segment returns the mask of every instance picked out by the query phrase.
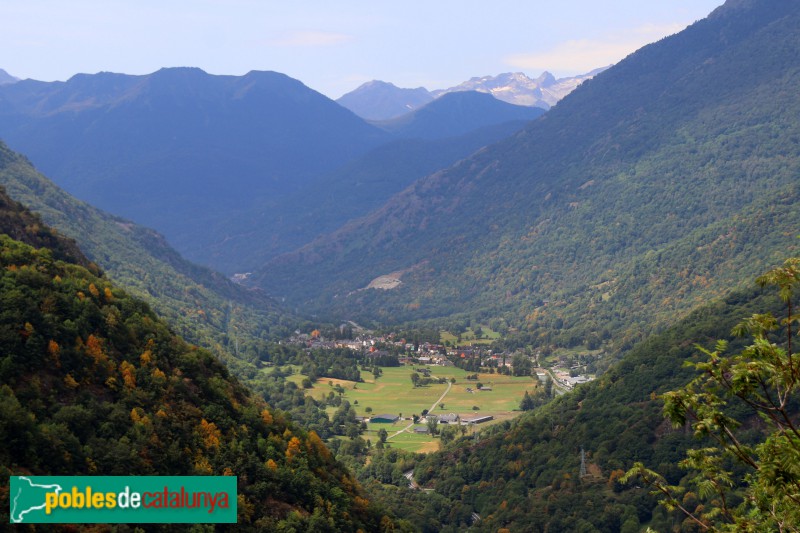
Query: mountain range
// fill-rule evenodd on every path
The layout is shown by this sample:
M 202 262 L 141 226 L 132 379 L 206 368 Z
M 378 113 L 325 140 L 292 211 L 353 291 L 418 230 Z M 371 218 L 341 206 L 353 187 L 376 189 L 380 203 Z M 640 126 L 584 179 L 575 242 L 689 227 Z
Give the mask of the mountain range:
M 71 194 L 94 205 L 161 231 L 184 252 L 192 247 L 214 223 L 232 210 L 258 205 L 267 209 L 283 196 L 297 191 L 312 179 L 391 139 L 389 135 L 370 125 L 317 92 L 284 75 L 272 72 L 252 72 L 240 77 L 209 75 L 199 69 L 175 68 L 139 77 L 119 74 L 76 75 L 66 82 L 43 83 L 31 80 L 0 86 L 0 135 L 13 149 L 25 153 L 41 170 Z
M 538 342 L 577 345 L 591 338 L 610 339 L 620 348 L 732 288 L 798 248 L 794 229 L 800 224 L 796 180 L 800 158 L 795 110 L 800 110 L 797 92 L 800 17 L 792 4 L 765 0 L 756 6 L 734 1 L 682 32 L 645 47 L 576 89 L 554 108 L 520 132 L 414 184 L 370 214 L 290 254 L 277 258 L 252 276 L 253 283 L 299 307 L 368 321 L 391 322 L 465 316 L 480 320 L 499 318 Z M 372 280 L 389 274 L 402 281 L 394 290 L 366 289 Z
M 131 221 L 156 229 L 187 258 L 233 273 L 256 267 L 261 261 L 309 242 L 290 238 L 307 232 L 284 232 L 298 214 L 309 211 L 305 197 L 313 195 L 315 188 L 335 189 L 343 167 L 356 168 L 360 159 L 373 160 L 375 150 L 404 139 L 419 137 L 422 125 L 435 129 L 437 138 L 452 136 L 447 158 L 434 157 L 437 166 L 423 166 L 426 173 L 445 167 L 476 149 L 474 140 L 491 143 L 512 131 L 501 124 L 535 117 L 531 110 L 493 101 L 476 106 L 468 103 L 469 93 L 432 103 L 426 114 L 414 117 L 390 133 L 363 120 L 300 82 L 274 72 L 251 72 L 244 76 L 212 76 L 198 69 L 177 68 L 142 76 L 115 74 L 77 75 L 66 82 L 45 83 L 31 80 L 0 86 L 0 136 L 13 148 L 29 157 L 37 167 L 72 195 Z M 421 170 L 397 179 L 384 177 L 373 181 L 394 181 L 375 195 L 382 202 L 420 176 Z M 312 229 L 312 237 L 338 226 Z M 353 217 L 340 211 L 338 224 Z
M 376 80 L 365 83 L 336 100 L 362 118 L 372 121 L 382 121 L 396 118 L 416 110 L 444 94 L 467 91 L 475 91 L 490 94 L 499 100 L 515 105 L 536 107 L 548 109 L 586 80 L 590 79 L 608 67 L 603 67 L 582 75 L 557 79 L 550 72 L 545 72 L 537 78 L 533 79 L 520 72 L 514 73 L 505 73 L 494 76 L 475 77 L 458 85 L 445 89 L 430 91 L 422 87 L 411 89 L 398 88 L 392 83 Z
M 437 97 L 445 94 L 462 91 L 475 91 L 487 93 L 502 101 L 517 105 L 530 106 L 546 109 L 550 108 L 585 81 L 591 79 L 609 67 L 601 67 L 581 75 L 556 79 L 550 72 L 544 72 L 538 77 L 533 79 L 520 72 L 512 73 L 505 73 L 494 76 L 475 77 L 454 87 L 448 89 L 433 91 L 432 96 Z

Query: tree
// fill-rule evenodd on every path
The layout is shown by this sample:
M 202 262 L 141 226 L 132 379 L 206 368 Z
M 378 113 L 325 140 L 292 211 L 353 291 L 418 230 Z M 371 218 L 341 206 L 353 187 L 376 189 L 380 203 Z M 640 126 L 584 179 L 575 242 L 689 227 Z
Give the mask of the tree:
M 520 403 L 520 409 L 523 411 L 527 411 L 531 410 L 535 408 L 535 402 L 528 392 L 529 391 L 525 391 L 523 398 Z
M 434 416 L 427 416 L 427 422 L 428 432 L 432 435 L 438 434 L 438 419 Z
M 513 372 L 513 376 L 527 376 L 531 375 L 532 364 L 530 358 L 523 354 L 516 354 L 513 358 L 512 362 Z
M 458 427 L 450 425 L 446 426 L 441 432 L 441 442 L 445 445 L 453 441 L 457 435 Z
M 358 425 L 354 424 L 348 424 L 346 428 L 346 434 L 349 438 L 353 439 L 358 438 L 361 432 L 361 428 Z
M 385 443 L 388 437 L 388 433 L 385 428 L 380 428 L 382 429 L 379 429 L 377 434 L 381 443 Z
M 704 448 L 690 449 L 680 465 L 691 472 L 688 485 L 700 501 L 696 506 L 686 504 L 686 486 L 670 486 L 663 476 L 638 463 L 623 477 L 623 483 L 638 474 L 654 488 L 653 493 L 661 496 L 661 503 L 669 510 L 678 509 L 699 529 L 705 531 L 795 531 L 800 521 L 800 427 L 797 422 L 798 388 L 800 373 L 797 354 L 792 352 L 794 324 L 800 322 L 800 315 L 794 314 L 793 300 L 800 283 L 800 258 L 790 258 L 783 266 L 770 271 L 755 280 L 761 286 L 775 286 L 787 310 L 786 318 L 780 320 L 769 313 L 752 315 L 734 328 L 735 335 L 751 335 L 752 343 L 737 354 L 726 356 L 727 342 L 718 341 L 713 351 L 699 348 L 707 359 L 696 363 L 687 362 L 700 373 L 686 387 L 664 394 L 664 414 L 677 428 L 690 424 L 697 437 L 709 439 L 713 444 Z M 743 406 L 750 419 L 760 418 L 766 428 L 755 441 L 746 440 L 745 431 L 740 430 L 743 420 L 734 419 L 731 412 L 741 412 Z
M 412 372 L 414 373 L 411 373 L 410 378 L 414 387 L 418 387 L 420 379 L 420 375 L 416 372 Z
M 553 382 L 549 375 L 546 378 L 545 383 L 545 387 L 544 391 L 547 398 L 552 398 L 553 396 Z

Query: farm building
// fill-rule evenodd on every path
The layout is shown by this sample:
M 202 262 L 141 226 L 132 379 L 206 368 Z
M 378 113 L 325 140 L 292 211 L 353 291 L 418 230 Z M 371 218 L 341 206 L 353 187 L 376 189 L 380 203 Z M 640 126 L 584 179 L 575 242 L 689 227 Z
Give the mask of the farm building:
M 479 424 L 487 422 L 493 420 L 493 415 L 486 415 L 484 416 L 480 416 L 464 418 L 460 421 L 462 425 L 475 424 Z
M 386 414 L 382 414 L 380 415 L 375 415 L 370 419 L 370 423 L 393 423 L 397 422 L 400 418 L 396 415 Z
M 448 414 L 440 415 L 428 415 L 430 416 L 434 416 L 437 418 L 438 422 L 444 424 L 448 424 L 457 423 L 459 419 L 459 416 L 453 413 Z

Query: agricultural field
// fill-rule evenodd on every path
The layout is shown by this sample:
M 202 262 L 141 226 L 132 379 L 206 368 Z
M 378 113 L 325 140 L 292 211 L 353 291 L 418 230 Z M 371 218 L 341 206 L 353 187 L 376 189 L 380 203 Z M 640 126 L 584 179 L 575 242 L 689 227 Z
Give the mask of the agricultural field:
M 338 383 L 344 390 L 343 398 L 348 400 L 359 416 L 386 414 L 396 415 L 408 418 L 434 406 L 432 414 L 457 414 L 463 417 L 492 415 L 496 419 L 488 424 L 512 418 L 520 413 L 517 409 L 525 391 L 533 391 L 539 384 L 536 377 L 514 377 L 497 374 L 478 374 L 479 380 L 466 380 L 467 372 L 459 368 L 451 367 L 414 365 L 382 369 L 383 375 L 375 381 L 371 372 L 362 372 L 362 378 L 366 381 L 357 383 L 338 379 L 320 378 L 307 393 L 318 399 L 328 395 Z M 407 431 L 389 439 L 390 445 L 416 451 L 430 451 L 438 449 L 438 439 L 425 435 L 413 434 L 410 426 Z M 414 388 L 410 376 L 417 368 L 429 368 L 432 378 L 444 377 L 449 384 L 433 384 Z M 366 437 L 376 442 L 378 430 L 383 426 L 391 436 L 411 425 L 411 420 L 402 420 L 392 424 L 370 424 Z M 478 382 L 493 389 L 490 391 L 476 391 Z M 451 378 L 455 378 L 455 383 L 448 388 Z M 297 380 L 302 377 L 291 376 Z M 444 398 L 438 401 L 446 391 Z
M 369 439 L 374 444 L 379 440 L 378 431 L 382 428 L 386 429 L 389 435 L 395 435 L 387 441 L 387 446 L 419 453 L 426 453 L 439 450 L 439 439 L 426 434 L 417 434 L 413 432 L 413 427 L 421 427 L 426 425 L 421 423 L 406 429 L 410 422 L 405 420 L 392 424 L 370 424 L 368 430 L 361 436 L 365 439 Z

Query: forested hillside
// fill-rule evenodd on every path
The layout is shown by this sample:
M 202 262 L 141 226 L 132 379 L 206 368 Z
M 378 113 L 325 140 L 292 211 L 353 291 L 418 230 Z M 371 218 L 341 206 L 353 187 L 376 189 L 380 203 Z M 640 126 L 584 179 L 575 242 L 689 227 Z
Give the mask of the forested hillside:
M 86 268 L 96 275 L 100 275 L 100 269 L 84 255 L 75 241 L 60 234 L 44 223 L 41 217 L 31 212 L 20 203 L 12 199 L 3 188 L 0 197 L 0 226 L 7 235 L 13 239 L 33 246 L 37 248 L 48 248 L 52 254 L 54 259 L 71 262 Z M 1 143 L 0 148 L 4 148 Z
M 108 214 L 70 196 L 34 169 L 26 158 L 13 152 L 0 141 L 0 185 L 7 189 L 9 195 L 40 215 L 44 221 L 75 240 L 86 255 L 106 272 L 110 279 L 151 304 L 155 310 L 169 320 L 173 328 L 186 338 L 213 351 L 218 356 L 232 355 L 245 360 L 256 360 L 259 347 L 266 341 L 276 339 L 293 330 L 297 322 L 259 291 L 250 291 L 234 284 L 221 275 L 188 262 L 172 249 L 158 233 L 125 220 Z
M 392 522 L 367 501 L 352 477 L 334 460 L 317 435 L 293 425 L 243 388 L 211 354 L 181 341 L 144 303 L 72 260 L 88 264 L 69 243 L 41 225 L 0 190 L 0 300 L 0 468 L 4 474 L 71 475 L 238 475 L 238 531 L 289 528 L 334 531 L 375 530 Z M 4 514 L 8 508 L 8 487 L 0 491 Z M 35 247 L 10 238 L 10 234 L 22 236 Z M 55 251 L 38 246 L 55 244 Z
M 612 341 L 618 351 L 706 301 L 748 281 L 766 266 L 796 251 L 799 220 L 797 177 L 800 166 L 800 97 L 795 89 L 800 81 L 800 11 L 796 3 L 771 0 L 730 2 L 685 31 L 648 46 L 584 84 L 521 133 L 417 182 L 373 213 L 308 246 L 273 261 L 253 276 L 253 282 L 297 306 L 383 322 L 461 316 L 484 320 L 495 319 L 519 330 L 534 344 L 578 345 L 592 338 Z M 376 277 L 391 273 L 402 275 L 402 284 L 394 290 L 362 290 Z

